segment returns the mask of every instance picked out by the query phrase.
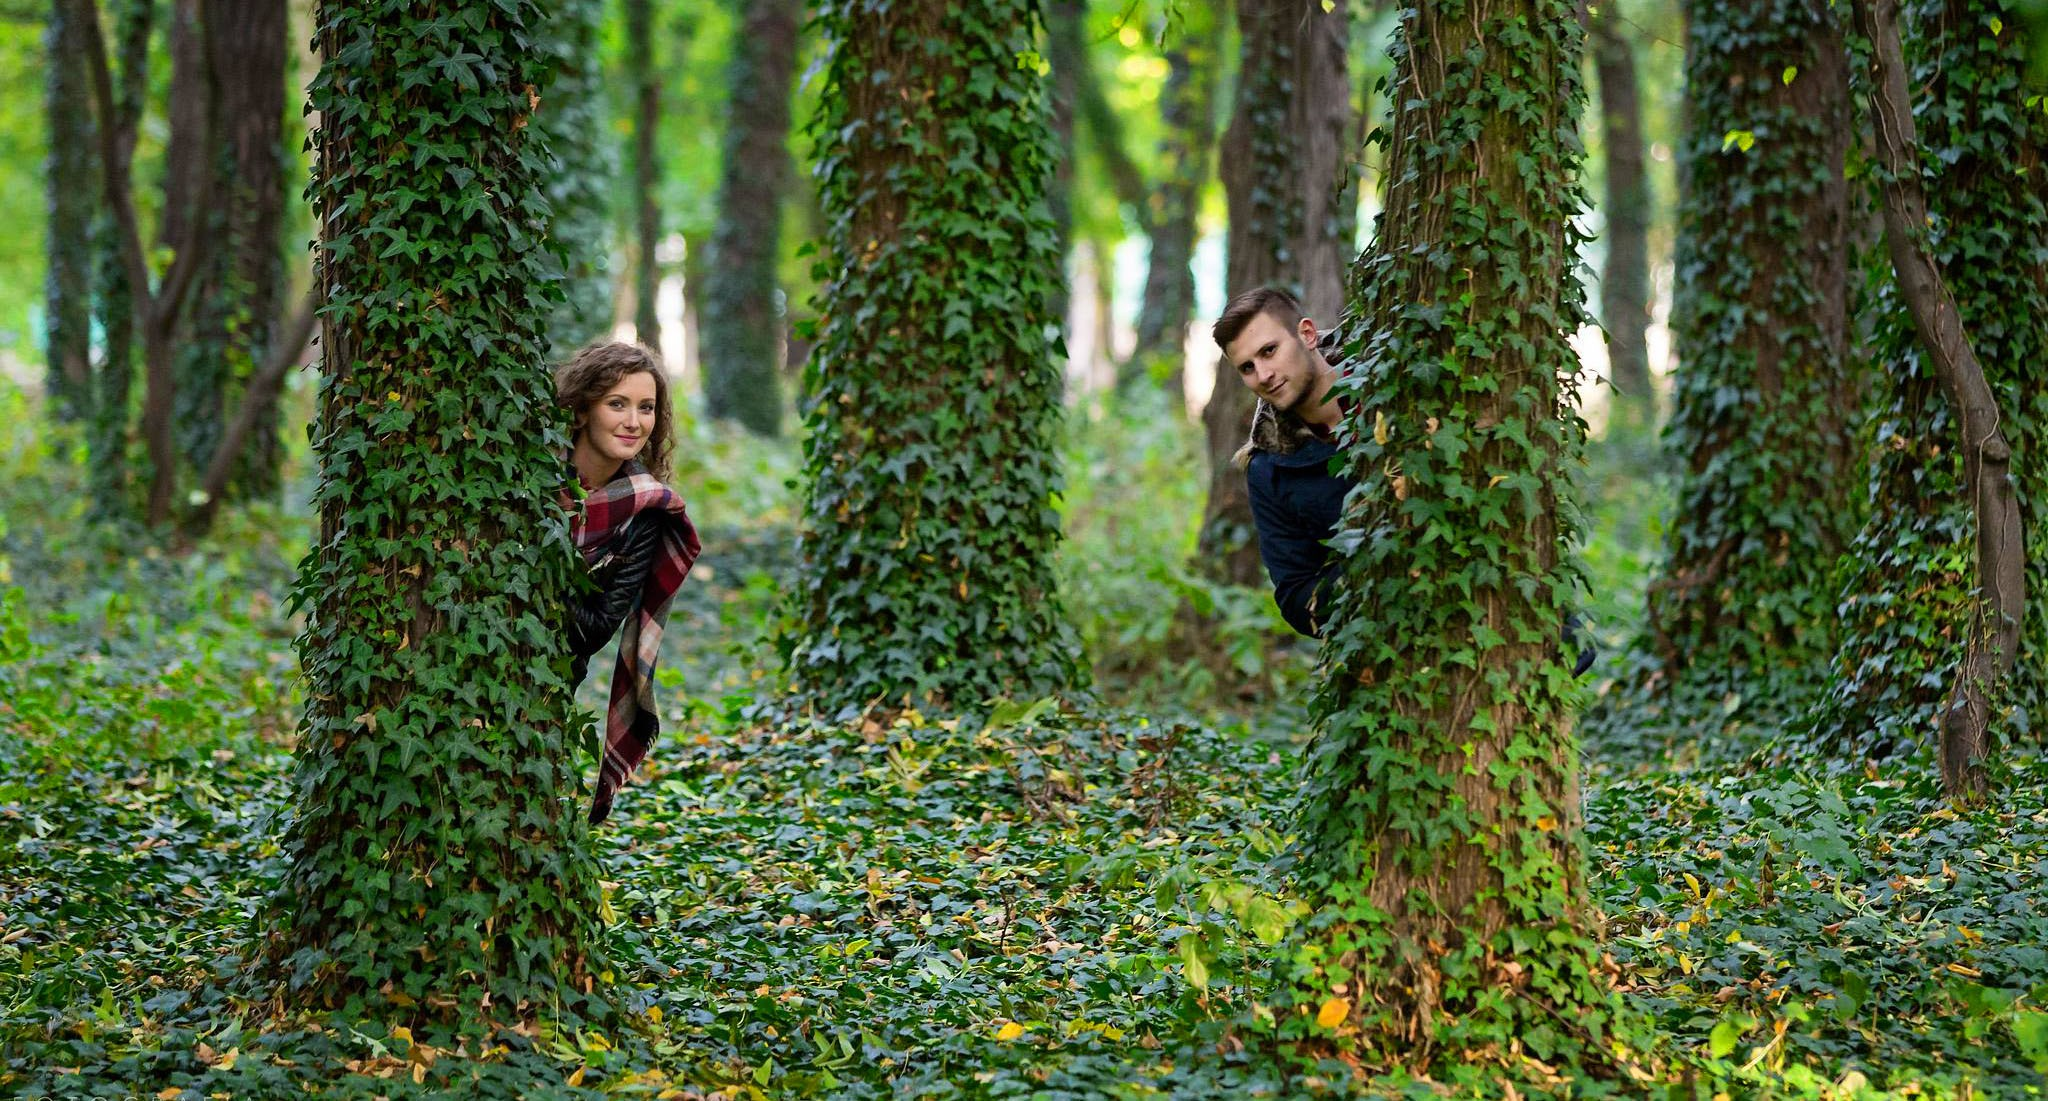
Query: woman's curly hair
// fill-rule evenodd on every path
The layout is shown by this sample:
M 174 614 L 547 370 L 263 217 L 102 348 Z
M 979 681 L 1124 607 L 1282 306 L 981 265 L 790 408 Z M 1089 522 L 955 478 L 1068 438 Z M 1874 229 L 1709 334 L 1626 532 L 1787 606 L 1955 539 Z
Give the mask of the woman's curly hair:
M 666 482 L 671 478 L 671 459 L 674 446 L 673 415 L 667 373 L 658 354 L 637 343 L 613 341 L 592 344 L 578 351 L 572 359 L 555 372 L 556 402 L 573 413 L 572 439 L 581 432 L 590 409 L 626 376 L 645 371 L 653 376 L 656 386 L 656 422 L 638 459 L 657 479 Z

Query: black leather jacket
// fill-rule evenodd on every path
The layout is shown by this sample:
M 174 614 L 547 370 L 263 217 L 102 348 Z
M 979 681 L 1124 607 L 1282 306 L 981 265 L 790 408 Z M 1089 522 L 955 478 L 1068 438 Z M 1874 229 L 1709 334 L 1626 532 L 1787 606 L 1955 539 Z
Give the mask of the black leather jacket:
M 586 675 L 590 659 L 614 637 L 628 615 L 636 611 L 659 543 L 661 518 L 637 514 L 589 569 L 595 588 L 572 598 L 568 636 L 573 657 L 571 685 L 580 684 Z

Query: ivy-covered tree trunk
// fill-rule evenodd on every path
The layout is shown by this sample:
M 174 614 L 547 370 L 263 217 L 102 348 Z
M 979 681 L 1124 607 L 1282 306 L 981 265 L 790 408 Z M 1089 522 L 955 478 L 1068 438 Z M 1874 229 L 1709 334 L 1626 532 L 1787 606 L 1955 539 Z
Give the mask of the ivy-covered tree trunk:
M 1609 358 L 1608 378 L 1622 419 L 1646 425 L 1652 419 L 1653 403 L 1646 339 L 1651 310 L 1648 241 L 1651 208 L 1634 49 L 1610 3 L 1600 5 L 1588 16 L 1590 39 L 1597 74 L 1605 167 L 1605 257 L 1600 276 L 1600 312 Z
M 661 87 L 654 65 L 654 33 L 649 0 L 625 0 L 627 67 L 635 102 L 633 174 L 631 198 L 635 232 L 635 323 L 636 341 L 659 351 L 661 340 L 656 301 L 660 277 L 657 256 L 661 232 L 659 203 L 660 161 L 657 145 L 661 108 Z
M 1320 0 L 1238 0 L 1237 13 L 1241 44 L 1241 68 L 1232 119 L 1222 139 L 1221 168 L 1228 203 L 1227 294 L 1271 284 L 1293 288 L 1320 326 L 1333 326 L 1344 303 L 1344 271 L 1352 246 L 1354 191 L 1349 159 L 1354 152 L 1347 59 L 1349 28 L 1345 4 L 1326 10 Z M 1230 460 L 1246 440 L 1257 399 L 1226 364 L 1219 369 L 1203 416 L 1211 478 L 1197 556 L 1213 577 L 1254 587 L 1265 583 L 1243 474 Z
M 581 804 L 579 734 L 560 633 L 573 566 L 561 505 L 563 437 L 541 331 L 551 304 L 542 177 L 550 162 L 532 138 L 536 89 L 547 85 L 543 5 L 536 0 L 325 0 L 316 15 L 322 66 L 311 96 L 321 118 L 313 196 L 322 231 L 324 381 L 315 445 L 321 461 L 318 543 L 302 565 L 295 599 L 310 617 L 299 649 L 309 700 L 300 739 L 290 869 L 275 909 L 272 943 L 290 999 L 323 1007 L 354 998 L 414 1005 L 413 1015 L 513 1017 L 578 1008 L 590 988 L 600 895 Z
M 1077 646 L 1054 593 L 1059 375 L 1048 333 L 1047 303 L 1059 274 L 1045 192 L 1053 164 L 1041 78 L 1019 59 L 1034 49 L 1038 7 L 1034 0 L 916 0 L 884 6 L 833 0 L 818 15 L 832 42 L 823 111 L 816 128 L 831 280 L 819 297 L 827 321 L 806 373 L 812 408 L 806 449 L 809 480 L 791 666 L 802 698 L 825 711 L 922 701 L 971 706 L 996 695 L 1037 695 L 1070 686 L 1080 675 Z
M 1578 367 L 1567 338 L 1584 319 L 1575 263 L 1581 28 L 1565 0 L 1452 0 L 1407 11 L 1396 48 L 1387 199 L 1374 244 L 1351 270 L 1350 309 L 1362 349 L 1345 426 L 1347 473 L 1359 483 L 1334 544 L 1347 550 L 1313 710 L 1319 725 L 1300 825 L 1306 846 L 1304 895 L 1317 909 L 1290 956 L 1291 1004 L 1281 1027 L 1308 1054 L 1342 1051 L 1367 1067 L 1427 1074 L 1461 1096 L 1505 1082 L 1556 1088 L 1555 1075 L 1610 1068 L 1617 1001 L 1601 975 L 1581 850 L 1569 656 L 1559 646 L 1558 625 L 1573 603 L 1572 512 L 1564 503 L 1583 440 L 1566 381 Z
M 1650 698 L 1670 700 L 1673 720 L 1723 706 L 1732 693 L 1770 715 L 1796 709 L 1833 637 L 1832 567 L 1856 527 L 1855 491 L 1862 479 L 1852 438 L 1858 395 L 1846 354 L 1850 225 L 1843 163 L 1852 134 L 1841 18 L 1824 0 L 1742 0 L 1690 8 L 1686 73 L 1691 123 L 1682 144 L 1688 185 L 1680 210 L 1675 333 L 1681 364 L 1665 445 L 1683 474 L 1661 574 L 1650 588 L 1647 637 L 1638 644 L 1651 659 L 1641 684 Z M 1606 721 L 1631 721 L 1631 692 L 1611 696 Z
M 155 0 L 123 0 L 113 5 L 116 72 L 111 75 L 113 99 L 110 119 L 98 119 L 97 90 L 91 91 L 96 117 L 88 131 L 96 141 L 94 163 L 100 174 L 92 189 L 99 201 L 92 225 L 92 262 L 94 266 L 94 311 L 102 336 L 102 356 L 95 369 L 93 409 L 88 436 L 92 459 L 91 474 L 96 497 L 125 510 L 129 478 L 128 438 L 135 373 L 134 351 L 137 339 L 133 295 L 119 220 L 105 184 L 108 166 L 102 161 L 108 146 L 132 150 L 148 77 L 149 44 L 155 20 Z M 59 0 L 73 33 L 81 35 L 82 61 L 90 70 L 93 29 L 74 0 Z M 112 134 L 101 132 L 101 126 L 112 126 Z M 88 83 L 97 82 L 97 75 L 88 73 Z
M 703 387 L 709 415 L 737 422 L 758 436 L 779 436 L 782 416 L 779 357 L 784 320 L 776 299 L 782 209 L 794 168 L 788 150 L 792 85 L 803 13 L 803 0 L 747 0 L 744 20 L 729 67 L 729 111 L 718 197 L 718 220 L 712 236 L 700 320 L 702 325 Z
M 555 75 L 543 98 L 536 122 L 557 163 L 546 177 L 547 196 L 553 210 L 550 234 L 562 250 L 564 298 L 553 308 L 547 331 L 551 357 L 562 362 L 582 346 L 608 334 L 612 315 L 609 233 L 609 190 L 614 172 L 601 49 L 604 0 L 557 0 L 549 6 L 548 41 L 554 55 Z
M 44 37 L 45 118 L 47 127 L 45 256 L 46 393 L 52 415 L 67 420 L 85 417 L 92 408 L 91 345 L 93 279 L 91 255 L 95 169 L 91 151 L 94 143 L 85 69 L 85 43 L 77 23 L 67 17 L 65 1 L 53 2 Z
M 220 164 L 221 103 L 207 40 L 213 28 L 200 0 L 171 0 L 166 30 L 171 67 L 161 209 L 155 249 L 168 254 L 202 234 L 213 244 L 204 263 L 195 274 L 189 313 L 171 321 L 173 345 L 168 415 L 181 469 L 206 466 L 222 428 L 229 371 L 224 348 L 216 338 L 223 319 L 211 316 L 225 290 L 227 250 L 223 245 L 227 207 L 219 187 L 227 177 Z M 146 396 L 145 437 L 155 430 L 154 394 Z
M 188 76 L 173 75 L 173 94 L 192 96 L 211 140 L 196 154 L 197 170 L 212 173 L 207 210 L 194 212 L 215 240 L 193 292 L 192 316 L 179 343 L 176 392 L 182 455 L 196 470 L 207 470 L 225 432 L 230 399 L 244 395 L 258 366 L 267 359 L 284 287 L 280 234 L 285 202 L 283 131 L 287 22 L 285 8 L 271 0 L 205 0 L 197 6 L 204 28 L 197 57 L 182 60 L 174 50 L 174 64 L 188 65 Z M 233 497 L 274 495 L 279 489 L 277 403 L 267 398 L 247 434 L 226 490 Z
M 2028 597 L 2018 661 L 2005 684 L 2005 702 L 2020 709 L 2000 725 L 2008 736 L 2048 721 L 2048 524 L 2041 485 L 2048 476 L 2048 390 L 2039 379 L 2048 351 L 2048 198 L 2040 183 L 2048 141 L 2048 116 L 2028 107 L 2027 58 L 2015 6 L 1995 0 L 1919 0 L 1903 7 L 1904 40 L 1930 220 L 1929 239 L 1974 350 L 2004 414 L 2000 424 L 2011 446 L 2026 536 Z M 1815 729 L 1829 745 L 1855 751 L 1903 752 L 1938 727 L 1952 671 L 1962 659 L 1971 614 L 1976 534 L 1957 444 L 1959 426 L 1887 267 L 1877 282 L 1875 349 L 1889 379 L 1890 398 L 1871 435 L 1870 516 L 1851 546 L 1840 586 L 1841 636 Z
M 1148 217 L 1150 256 L 1137 325 L 1135 347 L 1120 381 L 1126 386 L 1149 379 L 1164 384 L 1174 407 L 1179 408 L 1183 388 L 1182 363 L 1195 292 L 1192 262 L 1201 196 L 1211 177 L 1211 155 L 1215 142 L 1215 98 L 1223 62 L 1224 22 L 1212 5 L 1203 0 L 1181 5 L 1178 33 L 1165 54 L 1170 70 L 1162 101 L 1163 134 L 1159 150 L 1160 180 L 1151 193 Z

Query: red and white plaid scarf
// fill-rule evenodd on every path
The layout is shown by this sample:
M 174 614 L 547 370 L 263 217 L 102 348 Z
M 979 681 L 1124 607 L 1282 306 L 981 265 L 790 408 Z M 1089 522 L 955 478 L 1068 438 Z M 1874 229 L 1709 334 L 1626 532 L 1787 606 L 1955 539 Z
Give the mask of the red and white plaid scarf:
M 585 496 L 571 521 L 571 535 L 587 566 L 596 562 L 633 517 L 643 513 L 661 528 L 660 541 L 636 610 L 622 624 L 606 722 L 605 743 L 590 819 L 593 826 L 607 818 L 617 791 L 647 753 L 660 730 L 653 694 L 655 669 L 666 615 L 673 597 L 700 552 L 700 542 L 680 497 L 635 461 L 629 460 L 609 483 Z

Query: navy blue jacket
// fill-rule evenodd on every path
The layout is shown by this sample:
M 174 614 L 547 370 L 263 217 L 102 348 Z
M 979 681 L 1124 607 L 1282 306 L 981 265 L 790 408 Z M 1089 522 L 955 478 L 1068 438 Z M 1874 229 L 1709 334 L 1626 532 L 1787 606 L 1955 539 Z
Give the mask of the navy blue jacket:
M 1336 444 L 1315 439 L 1288 453 L 1253 451 L 1247 469 L 1248 491 L 1262 560 L 1274 587 L 1275 600 L 1285 620 L 1300 634 L 1316 637 L 1327 613 L 1337 567 L 1324 543 L 1335 531 L 1351 481 L 1330 473 L 1330 464 L 1338 455 Z
M 1246 470 L 1249 495 L 1261 557 L 1273 585 L 1276 603 L 1287 623 L 1304 636 L 1317 637 L 1329 611 L 1339 564 L 1334 560 L 1325 542 L 1336 532 L 1344 499 L 1355 483 L 1329 470 L 1340 452 L 1334 443 L 1316 439 L 1302 442 L 1291 453 L 1252 449 Z M 1577 615 L 1567 616 L 1563 626 L 1563 644 L 1579 648 L 1573 670 L 1575 676 L 1587 672 L 1597 654 L 1589 640 L 1580 635 Z

